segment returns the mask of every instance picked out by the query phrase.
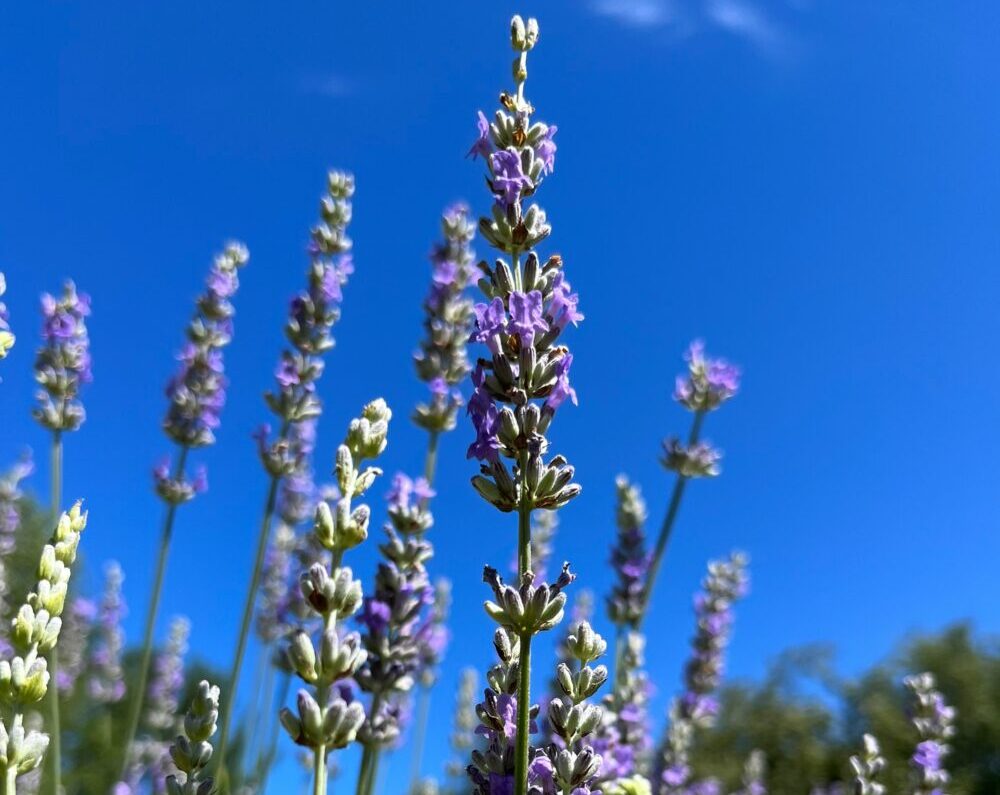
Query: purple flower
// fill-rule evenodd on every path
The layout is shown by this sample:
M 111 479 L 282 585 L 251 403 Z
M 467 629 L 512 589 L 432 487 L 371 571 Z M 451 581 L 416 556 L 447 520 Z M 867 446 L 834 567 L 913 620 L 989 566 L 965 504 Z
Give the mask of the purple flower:
M 739 390 L 741 370 L 723 359 L 706 359 L 703 340 L 695 340 L 690 346 L 685 358 L 688 363 L 689 371 L 686 375 L 677 376 L 673 398 L 692 411 L 711 411 L 733 397 Z
M 86 319 L 90 314 L 90 298 L 84 294 L 78 293 L 73 282 L 67 282 L 62 297 L 58 299 L 48 294 L 43 294 L 41 301 L 43 319 L 42 328 L 42 345 L 37 352 L 35 364 L 35 377 L 40 387 L 38 394 L 39 404 L 33 412 L 35 419 L 46 428 L 55 431 L 77 430 L 84 421 L 85 413 L 79 398 L 81 387 L 92 380 L 91 360 Z
M 123 573 L 118 562 L 112 561 L 105 565 L 105 591 L 98 611 L 97 628 L 98 638 L 91 656 L 91 673 L 88 682 L 88 689 L 92 699 L 101 704 L 110 704 L 118 702 L 125 696 L 125 685 L 121 659 L 124 646 L 124 635 L 120 625 L 125 615 L 126 608 L 122 593 Z
M 372 633 L 380 633 L 385 631 L 389 624 L 392 612 L 390 606 L 386 603 L 373 598 L 367 598 L 365 602 L 363 610 L 359 619 L 362 624 Z
M 491 300 L 489 304 L 479 303 L 474 306 L 475 322 L 475 330 L 471 337 L 472 341 L 485 343 L 494 354 L 500 353 L 498 336 L 506 333 L 507 316 L 502 298 L 496 297 Z
M 554 140 L 554 136 L 559 128 L 555 125 L 550 125 L 535 146 L 535 154 L 542 162 L 543 166 L 542 170 L 544 175 L 548 175 L 552 173 L 554 169 L 554 163 L 557 146 Z
M 584 315 L 578 310 L 579 296 L 572 292 L 569 281 L 565 279 L 563 272 L 560 270 L 556 275 L 553 281 L 552 292 L 548 312 L 548 316 L 552 325 L 562 331 L 570 322 L 575 326 L 584 319 Z
M 419 502 L 429 500 L 436 494 L 424 477 L 412 479 L 403 473 L 397 473 L 393 479 L 391 487 L 386 495 L 386 499 L 391 509 L 404 510 L 408 509 L 414 501 Z
M 478 111 L 477 122 L 477 138 L 466 156 L 474 159 L 478 156 L 488 158 L 492 150 L 492 145 L 490 139 L 490 127 L 488 119 L 482 111 Z
M 576 391 L 571 387 L 569 379 L 569 371 L 574 357 L 571 353 L 567 353 L 555 362 L 556 382 L 544 405 L 551 411 L 556 411 L 569 398 L 574 405 L 578 403 Z
M 520 153 L 512 147 L 492 153 L 489 158 L 490 166 L 493 176 L 490 184 L 498 203 L 505 208 L 509 208 L 519 202 L 523 191 L 530 191 L 534 189 L 532 181 L 523 171 Z
M 534 290 L 527 293 L 515 291 L 511 293 L 509 298 L 510 316 L 510 326 L 512 331 L 520 336 L 522 344 L 528 346 L 532 345 L 536 334 L 545 334 L 548 330 L 548 325 L 543 316 L 543 297 L 540 291 Z

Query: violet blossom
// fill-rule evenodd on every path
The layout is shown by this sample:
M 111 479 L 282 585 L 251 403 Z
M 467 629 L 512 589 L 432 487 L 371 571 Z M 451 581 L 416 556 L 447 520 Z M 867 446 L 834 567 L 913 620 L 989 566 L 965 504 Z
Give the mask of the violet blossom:
M 0 300 L 0 359 L 4 359 L 15 343 L 15 335 L 11 332 L 9 322 L 9 313 L 6 304 Z M 0 297 L 2 297 L 6 291 L 6 281 L 3 273 L 0 271 Z
M 116 703 L 125 696 L 124 673 L 122 667 L 122 655 L 124 647 L 124 635 L 121 625 L 126 613 L 126 606 L 122 594 L 123 572 L 117 561 L 110 561 L 104 566 L 105 580 L 104 593 L 98 607 L 96 626 L 96 639 L 90 660 L 90 672 L 87 683 L 89 695 L 97 703 L 106 705 Z
M 954 726 L 955 710 L 946 703 L 941 693 L 937 690 L 934 676 L 928 672 L 906 678 L 904 683 L 911 694 L 913 705 L 912 722 L 918 733 L 920 740 L 911 758 L 914 782 L 914 795 L 946 795 L 945 788 L 950 781 L 950 775 L 944 765 L 944 759 L 950 752 L 951 748 L 948 742 L 955 732 Z
M 79 398 L 82 386 L 92 380 L 91 359 L 86 319 L 90 315 L 91 305 L 89 295 L 78 293 L 73 281 L 66 281 L 62 297 L 58 298 L 47 293 L 41 295 L 42 320 L 42 346 L 38 349 L 35 362 L 35 378 L 40 387 L 37 395 L 38 405 L 33 412 L 35 419 L 43 426 L 56 433 L 77 430 L 85 419 L 85 410 Z

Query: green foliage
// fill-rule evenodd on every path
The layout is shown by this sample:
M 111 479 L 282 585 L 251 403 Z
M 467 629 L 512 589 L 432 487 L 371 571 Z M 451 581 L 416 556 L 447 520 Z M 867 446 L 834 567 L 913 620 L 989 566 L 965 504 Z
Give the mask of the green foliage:
M 830 650 L 814 647 L 788 652 L 776 660 L 762 684 L 734 684 L 723 689 L 718 724 L 700 737 L 693 763 L 700 776 L 716 775 L 730 792 L 738 788 L 743 761 L 753 748 L 766 753 L 768 790 L 771 795 L 805 795 L 813 786 L 852 781 L 847 759 L 862 748 L 862 735 L 867 731 L 877 736 L 889 765 L 883 776 L 889 792 L 907 792 L 910 785 L 910 758 L 918 738 L 909 720 L 909 701 L 901 681 L 908 673 L 932 671 L 947 701 L 957 708 L 956 735 L 946 764 L 953 775 L 953 791 L 965 795 L 996 795 L 1000 788 L 1000 644 L 995 640 L 977 640 L 968 624 L 957 624 L 938 634 L 908 640 L 893 654 L 854 681 L 842 681 L 832 673 Z

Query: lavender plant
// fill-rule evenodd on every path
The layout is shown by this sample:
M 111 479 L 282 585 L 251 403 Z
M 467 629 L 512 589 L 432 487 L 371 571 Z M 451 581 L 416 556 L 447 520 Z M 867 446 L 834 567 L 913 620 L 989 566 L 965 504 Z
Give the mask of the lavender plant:
M 86 318 L 90 315 L 90 297 L 79 293 L 72 281 L 67 281 L 62 298 L 43 293 L 41 300 L 42 317 L 42 344 L 35 355 L 35 379 L 39 386 L 37 397 L 38 404 L 33 412 L 35 419 L 51 433 L 50 460 L 50 501 L 52 521 L 58 516 L 62 495 L 63 451 L 63 434 L 77 430 L 84 423 L 85 411 L 79 396 L 83 385 L 93 380 Z M 58 688 L 52 688 L 50 698 L 52 745 L 52 793 L 59 795 L 61 786 L 61 732 L 59 711 Z M 49 664 L 51 673 L 58 678 L 58 652 L 54 646 L 50 652 Z
M 13 653 L 0 660 L 0 706 L 3 712 L 0 722 L 0 773 L 4 795 L 15 795 L 18 790 L 17 778 L 40 767 L 49 745 L 49 736 L 43 732 L 25 727 L 25 713 L 32 705 L 40 703 L 46 696 L 50 679 L 46 655 L 57 645 L 61 628 L 61 618 L 82 531 L 86 528 L 87 518 L 79 502 L 59 518 L 53 537 L 43 550 L 37 572 L 37 583 L 17 612 L 12 624 L 11 638 Z
M 122 591 L 124 576 L 120 565 L 113 560 L 105 564 L 105 583 L 104 594 L 98 609 L 97 620 L 97 640 L 92 651 L 90 663 L 90 674 L 87 684 L 90 697 L 96 704 L 107 705 L 119 702 L 125 696 L 125 683 L 121 660 L 124 644 L 124 636 L 121 625 L 126 609 Z
M 746 570 L 747 558 L 740 553 L 733 553 L 727 561 L 710 561 L 707 575 L 703 582 L 703 591 L 694 599 L 697 627 L 692 643 L 692 655 L 685 668 L 685 689 L 681 696 L 673 701 L 670 707 L 668 728 L 662 746 L 654 780 L 658 795 L 676 795 L 687 792 L 692 785 L 688 756 L 697 729 L 709 726 L 714 722 L 718 707 L 714 694 L 720 684 L 724 666 L 724 652 L 729 640 L 733 619 L 732 606 L 735 601 L 745 595 L 748 585 Z
M 664 441 L 662 462 L 665 468 L 675 473 L 675 481 L 664 519 L 651 556 L 645 566 L 644 583 L 636 617 L 632 623 L 633 628 L 640 629 L 647 613 L 657 577 L 680 507 L 687 482 L 695 478 L 718 476 L 721 453 L 700 436 L 705 417 L 736 395 L 740 382 L 740 370 L 725 360 L 707 358 L 702 340 L 692 342 L 685 356 L 688 363 L 688 372 L 676 378 L 674 399 L 693 414 L 691 426 L 686 443 L 673 436 Z
M 363 495 L 382 471 L 373 466 L 361 467 L 365 461 L 376 459 L 385 450 L 391 412 L 381 399 L 366 405 L 361 417 L 352 421 L 344 442 L 337 450 L 335 472 L 341 496 L 333 508 L 323 501 L 317 507 L 314 534 L 319 543 L 332 557 L 330 569 L 318 563 L 301 574 L 301 592 L 311 609 L 322 621 L 318 645 L 304 629 L 292 635 L 287 648 L 288 661 L 297 676 L 314 690 L 301 689 L 298 694 L 296 712 L 286 708 L 281 711 L 281 721 L 293 741 L 311 750 L 313 758 L 313 791 L 318 795 L 327 791 L 328 766 L 327 757 L 330 750 L 343 748 L 355 740 L 365 718 L 364 707 L 357 701 L 349 702 L 338 693 L 338 684 L 355 675 L 366 660 L 367 654 L 357 633 L 339 633 L 338 623 L 351 616 L 362 606 L 361 584 L 342 563 L 344 553 L 367 539 L 370 511 L 367 505 L 353 506 L 353 498 Z
M 478 360 L 473 376 L 474 392 L 468 407 L 477 435 L 468 452 L 482 463 L 473 485 L 482 497 L 501 511 L 518 513 L 518 586 L 506 586 L 490 567 L 484 576 L 494 589 L 496 601 L 488 611 L 505 630 L 503 643 L 496 643 L 502 666 L 518 675 L 513 781 L 516 795 L 527 793 L 530 756 L 530 654 L 532 637 L 559 622 L 566 596 L 560 592 L 572 579 L 567 567 L 552 586 L 534 586 L 531 553 L 531 516 L 534 509 L 559 509 L 579 493 L 579 485 L 572 483 L 573 469 L 562 455 L 544 461 L 549 446 L 546 434 L 558 409 L 565 401 L 577 399 L 568 377 L 573 358 L 565 346 L 556 344 L 565 328 L 582 320 L 577 298 L 565 277 L 559 255 L 542 262 L 533 249 L 552 233 L 544 211 L 531 199 L 554 167 L 556 128 L 531 119 L 534 109 L 525 96 L 527 57 L 538 41 L 538 21 L 513 17 L 510 40 L 516 55 L 513 70 L 516 92 L 501 94 L 501 106 L 491 122 L 480 112 L 478 138 L 469 154 L 483 157 L 487 166 L 487 182 L 494 197 L 492 216 L 480 219 L 480 233 L 501 255 L 494 266 L 479 263 L 484 276 L 478 283 L 487 301 L 476 305 L 473 340 L 485 345 L 489 356 Z M 481 773 L 473 782 L 483 792 L 490 783 Z
M 234 309 L 232 301 L 239 287 L 238 271 L 249 261 L 248 251 L 241 243 L 231 242 L 215 259 L 207 277 L 205 291 L 197 298 L 195 313 L 186 330 L 187 341 L 178 353 L 179 368 L 166 387 L 169 404 L 163 424 L 164 432 L 178 447 L 173 465 L 167 460 L 157 466 L 153 472 L 156 492 L 166 506 L 152 590 L 146 617 L 140 664 L 123 746 L 121 778 L 127 774 L 128 751 L 136 735 L 142 711 L 153 650 L 153 637 L 177 508 L 207 487 L 204 469 L 199 469 L 191 480 L 187 473 L 187 461 L 190 451 L 213 444 L 224 404 L 227 382 L 224 372 L 223 349 L 232 341 Z
M 183 733 L 179 734 L 170 748 L 170 755 L 179 772 L 166 778 L 166 788 L 168 795 L 211 795 L 214 791 L 213 780 L 205 774 L 214 751 L 209 740 L 215 734 L 219 713 L 219 688 L 202 680 L 183 721 Z
M 767 789 L 764 782 L 766 759 L 762 751 L 754 749 L 748 756 L 745 763 L 742 780 L 743 787 L 734 795 L 767 795 Z
M 4 302 L 0 301 L 0 359 L 4 359 L 15 343 L 16 337 L 11 331 L 9 323 L 9 312 Z M 0 299 L 6 293 L 6 282 L 4 274 L 0 271 Z
M 68 610 L 66 611 L 61 632 L 60 652 L 60 667 L 55 680 L 60 696 L 64 698 L 71 696 L 87 664 L 86 653 L 97 612 L 97 605 L 90 599 L 78 596 L 71 599 Z
M 886 761 L 881 755 L 880 748 L 877 740 L 872 734 L 865 734 L 863 738 L 864 749 L 861 755 L 850 757 L 850 763 L 855 773 L 854 786 L 854 795 L 885 795 L 886 788 L 879 780 L 882 771 L 885 767 Z
M 913 704 L 913 724 L 919 734 L 920 740 L 911 759 L 914 781 L 914 795 L 946 795 L 944 788 L 949 784 L 950 776 L 943 762 L 950 751 L 948 740 L 955 734 L 953 723 L 956 711 L 946 703 L 943 696 L 936 688 L 934 676 L 927 672 L 914 676 L 908 677 L 904 683 L 910 692 Z
M 285 331 L 289 346 L 282 353 L 275 371 L 275 388 L 264 397 L 279 424 L 276 436 L 271 440 L 269 427 L 265 425 L 259 436 L 260 457 L 269 480 L 255 554 L 229 679 L 231 689 L 229 706 L 223 711 L 217 758 L 225 766 L 227 747 L 243 662 L 263 565 L 282 482 L 300 475 L 311 451 L 312 426 L 323 409 L 315 389 L 325 367 L 324 357 L 335 345 L 331 330 L 339 318 L 344 286 L 353 270 L 352 243 L 346 231 L 352 217 L 352 199 L 355 188 L 353 175 L 331 170 L 327 180 L 327 194 L 320 203 L 320 221 L 312 230 L 308 251 L 310 259 L 305 290 L 292 299 Z M 228 771 L 222 769 L 220 778 L 223 788 L 228 787 Z
M 10 597 L 8 573 L 6 569 L 7 560 L 15 548 L 17 533 L 21 523 L 21 501 L 24 495 L 21 489 L 21 482 L 30 475 L 34 468 L 30 456 L 23 457 L 7 470 L 0 479 L 0 655 L 8 655 L 11 649 L 7 630 L 11 607 L 8 601 Z
M 603 761 L 599 778 L 601 785 L 624 782 L 640 775 L 647 775 L 651 744 L 650 735 L 651 729 L 648 712 L 652 693 L 652 686 L 644 669 L 645 635 L 629 630 L 620 645 L 615 674 L 615 688 L 604 699 L 604 719 L 596 732 L 592 745 Z

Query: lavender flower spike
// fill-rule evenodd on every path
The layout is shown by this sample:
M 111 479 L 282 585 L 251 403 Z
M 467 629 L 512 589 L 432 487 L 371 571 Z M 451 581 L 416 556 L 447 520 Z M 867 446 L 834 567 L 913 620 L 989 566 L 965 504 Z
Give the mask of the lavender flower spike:
M 766 769 L 766 758 L 763 752 L 759 750 L 752 750 L 748 756 L 744 766 L 743 779 L 743 787 L 733 795 L 768 795 L 764 780 Z
M 624 475 L 619 475 L 616 481 L 617 506 L 616 513 L 618 532 L 616 543 L 612 548 L 610 562 L 617 575 L 617 580 L 607 601 L 608 616 L 614 625 L 621 627 L 635 627 L 640 620 L 644 606 L 643 599 L 646 576 L 650 563 L 650 554 L 646 546 L 644 527 L 647 516 L 646 506 L 639 488 L 631 484 Z
M 297 485 L 312 486 L 305 482 L 314 440 L 314 422 L 323 409 L 315 388 L 325 368 L 324 355 L 334 347 L 332 328 L 339 319 L 344 286 L 353 270 L 352 243 L 346 232 L 353 215 L 354 176 L 348 173 L 332 171 L 327 174 L 327 193 L 320 202 L 320 220 L 312 230 L 307 252 L 310 258 L 306 288 L 291 300 L 285 332 L 289 345 L 281 354 L 274 373 L 275 387 L 265 395 L 266 403 L 278 422 L 278 432 L 272 441 L 267 424 L 257 434 L 261 461 L 269 477 L 269 484 L 235 650 L 228 680 L 231 684 L 229 706 L 223 713 L 218 749 L 219 758 L 225 760 L 245 652 L 278 497 L 286 478 L 295 478 Z M 282 494 L 283 501 L 291 494 L 286 488 Z
M 870 734 L 865 734 L 863 739 L 864 745 L 864 751 L 861 756 L 851 756 L 850 763 L 855 773 L 855 795 L 885 795 L 886 788 L 879 780 L 882 771 L 886 765 L 886 761 L 881 755 L 879 744 L 874 736 Z
M 34 467 L 30 457 L 25 455 L 0 477 L 0 655 L 5 655 L 11 650 L 7 631 L 11 606 L 7 603 L 9 579 L 6 573 L 6 559 L 15 548 L 17 532 L 21 522 L 21 501 L 23 497 L 20 484 L 32 472 Z
M 560 591 L 572 578 L 566 570 L 553 586 L 535 585 L 531 549 L 531 515 L 535 509 L 558 509 L 580 494 L 580 485 L 573 483 L 574 470 L 561 455 L 545 459 L 548 449 L 547 431 L 563 403 L 577 399 L 568 375 L 573 358 L 565 346 L 556 344 L 570 323 L 579 322 L 578 300 L 564 276 L 562 258 L 555 254 L 543 262 L 534 249 L 552 233 L 544 211 L 534 201 L 537 191 L 553 170 L 555 154 L 554 128 L 532 119 L 534 108 L 526 98 L 527 58 L 539 39 L 538 21 L 514 16 L 511 25 L 511 44 L 516 56 L 513 72 L 516 91 L 500 95 L 501 106 L 489 124 L 481 113 L 478 140 L 472 150 L 485 158 L 488 184 L 494 199 L 491 216 L 479 219 L 482 236 L 501 254 L 493 267 L 482 261 L 480 285 L 485 300 L 474 307 L 476 319 L 472 339 L 485 345 L 484 357 L 478 360 L 472 378 L 474 391 L 467 408 L 476 433 L 467 455 L 480 460 L 480 473 L 472 479 L 475 490 L 498 510 L 518 513 L 518 587 L 504 586 L 489 567 L 485 578 L 492 584 L 498 601 L 487 605 L 488 612 L 506 632 L 503 650 L 498 646 L 502 667 L 518 671 L 517 695 L 484 705 L 493 739 L 490 757 L 483 756 L 469 768 L 476 793 L 489 793 L 505 786 L 516 795 L 527 795 L 533 756 L 531 748 L 530 647 L 533 635 L 559 622 L 565 597 Z M 513 747 L 514 770 L 508 772 L 501 753 L 509 742 L 497 734 L 504 712 L 514 706 L 517 715 Z M 515 601 L 530 592 L 545 600 L 545 610 L 517 611 Z M 491 760 L 501 756 L 501 771 Z
M 286 652 L 289 666 L 307 687 L 298 692 L 296 711 L 286 708 L 281 711 L 281 723 L 294 742 L 311 750 L 314 764 L 314 794 L 327 792 L 328 751 L 345 747 L 354 741 L 365 718 L 365 711 L 358 701 L 349 702 L 337 694 L 336 685 L 357 674 L 368 656 L 357 633 L 340 634 L 337 623 L 355 614 L 362 606 L 362 584 L 354 578 L 351 569 L 341 565 L 344 553 L 367 539 L 370 509 L 367 505 L 353 506 L 353 498 L 362 496 L 372 485 L 382 470 L 371 466 L 362 467 L 364 461 L 377 458 L 385 450 L 391 411 L 381 399 L 365 406 L 361 417 L 351 422 L 346 438 L 337 451 L 335 471 L 341 496 L 332 509 L 326 502 L 319 502 L 313 531 L 318 543 L 332 555 L 332 567 L 317 562 L 301 574 L 300 585 L 302 595 L 311 610 L 322 622 L 318 647 L 308 633 L 301 630 L 291 635 Z
M 904 683 L 911 693 L 914 705 L 912 722 L 921 739 L 911 759 L 914 776 L 914 795 L 946 795 L 944 788 L 950 782 L 950 776 L 943 763 L 944 759 L 951 750 L 948 741 L 955 733 L 954 725 L 955 709 L 947 705 L 941 693 L 937 691 L 934 676 L 928 672 L 906 678 Z
M 9 324 L 9 315 L 6 305 L 0 300 L 0 359 L 4 359 L 15 343 L 15 335 L 11 332 Z M 0 297 L 2 297 L 6 291 L 6 283 L 4 274 L 0 271 Z
M 206 489 L 204 468 L 197 470 L 192 480 L 185 471 L 190 450 L 211 445 L 220 424 L 227 383 L 224 373 L 222 350 L 232 341 L 235 310 L 232 302 L 239 285 L 239 270 L 247 264 L 250 255 L 243 244 L 231 241 L 214 260 L 206 280 L 205 290 L 196 300 L 195 311 L 186 331 L 187 341 L 178 353 L 179 367 L 165 389 L 169 404 L 163 424 L 164 433 L 180 448 L 172 467 L 169 459 L 156 467 L 153 473 L 155 490 L 166 506 L 153 585 L 145 622 L 141 660 L 124 741 L 120 780 L 126 777 L 131 746 L 139 726 L 153 650 L 153 635 L 177 507 Z
M 38 569 L 38 583 L 18 611 L 12 627 L 13 656 L 0 659 L 0 706 L 4 707 L 0 725 L 0 792 L 4 795 L 17 795 L 17 778 L 38 768 L 42 763 L 49 741 L 48 735 L 25 727 L 25 712 L 45 698 L 49 682 L 46 657 L 55 647 L 58 641 L 61 627 L 60 617 L 64 608 L 68 587 L 82 532 L 86 528 L 87 516 L 81 510 L 80 503 L 76 503 L 70 511 L 61 515 L 52 539 L 43 549 Z
M 105 565 L 105 588 L 98 614 L 98 639 L 91 658 L 91 675 L 87 684 L 90 696 L 97 703 L 106 705 L 118 702 L 124 697 L 125 691 L 124 675 L 121 662 L 124 640 L 121 624 L 126 610 L 122 592 L 123 574 L 120 565 L 113 560 Z
M 204 775 L 213 754 L 213 750 L 209 740 L 215 734 L 219 711 L 219 688 L 202 680 L 183 721 L 183 732 L 170 747 L 170 755 L 179 772 L 166 778 L 166 790 L 169 795 L 207 795 L 213 791 L 212 779 Z
M 671 704 L 668 731 L 661 749 L 660 763 L 656 781 L 658 795 L 676 795 L 683 792 L 690 782 L 691 773 L 688 757 L 695 729 L 713 724 L 718 708 L 714 693 L 720 685 L 724 666 L 724 652 L 729 640 L 733 619 L 732 604 L 746 594 L 748 583 L 746 572 L 747 558 L 740 553 L 733 553 L 727 561 L 714 561 L 709 564 L 702 592 L 695 597 L 697 628 L 692 644 L 692 655 L 684 671 L 684 693 Z
M 42 295 L 41 303 L 43 319 L 42 332 L 42 345 L 38 350 L 35 363 L 35 377 L 40 387 L 37 397 L 39 404 L 33 412 L 35 419 L 43 426 L 56 433 L 77 430 L 85 419 L 85 412 L 79 397 L 82 386 L 92 380 L 89 340 L 85 319 L 90 313 L 90 298 L 85 294 L 78 293 L 72 281 L 66 283 L 62 298 L 57 298 L 47 293 Z
M 430 394 L 427 402 L 418 405 L 413 418 L 415 423 L 433 434 L 451 430 L 455 427 L 458 410 L 462 404 L 461 394 L 455 389 L 468 375 L 470 368 L 467 356 L 467 346 L 472 329 L 473 315 L 472 301 L 466 296 L 466 288 L 475 281 L 474 253 L 470 245 L 476 231 L 466 206 L 459 204 L 445 210 L 442 220 L 444 240 L 433 249 L 431 256 L 433 269 L 431 286 L 424 301 L 424 337 L 414 357 L 418 377 L 428 385 Z
M 640 628 L 648 610 L 658 573 L 677 517 L 687 482 L 692 479 L 718 476 L 721 453 L 700 437 L 705 416 L 718 408 L 737 394 L 741 375 L 740 370 L 722 359 L 706 358 L 703 341 L 697 340 L 692 343 L 685 357 L 688 363 L 688 372 L 676 378 L 674 399 L 694 414 L 686 443 L 675 437 L 668 437 L 663 444 L 664 453 L 661 461 L 666 469 L 675 473 L 676 477 L 667 510 L 650 560 L 643 593 L 640 614 L 634 626 Z

